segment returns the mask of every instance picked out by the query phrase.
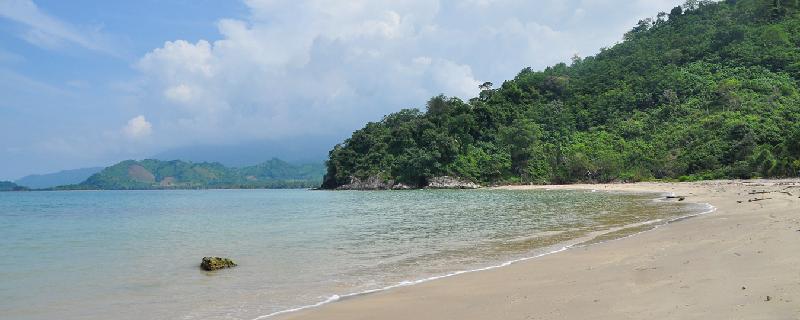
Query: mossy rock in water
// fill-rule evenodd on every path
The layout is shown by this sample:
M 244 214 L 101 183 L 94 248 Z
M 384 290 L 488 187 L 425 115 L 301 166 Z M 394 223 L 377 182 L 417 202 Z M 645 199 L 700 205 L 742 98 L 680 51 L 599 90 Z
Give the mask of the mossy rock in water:
M 238 265 L 231 260 L 227 258 L 213 257 L 203 257 L 201 264 L 201 268 L 207 271 L 212 271 L 227 268 L 232 268 Z

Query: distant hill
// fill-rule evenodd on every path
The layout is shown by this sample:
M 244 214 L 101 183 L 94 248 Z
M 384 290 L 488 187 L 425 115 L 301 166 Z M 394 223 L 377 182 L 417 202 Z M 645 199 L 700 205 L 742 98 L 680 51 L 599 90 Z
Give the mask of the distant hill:
M 58 187 L 61 190 L 89 189 L 94 190 L 137 190 L 160 189 L 241 189 L 264 188 L 306 188 L 319 186 L 325 169 L 321 163 L 315 164 L 294 165 L 278 159 L 273 159 L 257 165 L 239 168 L 231 168 L 218 163 L 211 163 L 207 162 L 197 163 L 178 160 L 166 161 L 149 159 L 140 161 L 128 160 L 106 168 L 78 184 Z
M 18 185 L 12 182 L 6 181 L 0 181 L 0 192 L 9 191 L 26 191 L 29 189 L 28 188 L 21 186 Z
M 255 165 L 269 158 L 278 158 L 291 163 L 322 162 L 327 159 L 329 149 L 343 137 L 335 136 L 308 136 L 304 137 L 285 138 L 279 141 L 252 141 L 229 145 L 197 145 L 181 147 L 167 150 L 149 157 L 150 159 L 167 160 L 180 159 L 185 161 L 200 162 L 217 162 L 230 167 L 239 167 Z
M 77 184 L 84 181 L 90 176 L 103 170 L 103 167 L 93 167 L 91 168 L 85 168 L 60 171 L 55 173 L 45 174 L 40 174 L 28 175 L 13 182 L 19 185 L 34 189 L 42 189 L 65 185 Z

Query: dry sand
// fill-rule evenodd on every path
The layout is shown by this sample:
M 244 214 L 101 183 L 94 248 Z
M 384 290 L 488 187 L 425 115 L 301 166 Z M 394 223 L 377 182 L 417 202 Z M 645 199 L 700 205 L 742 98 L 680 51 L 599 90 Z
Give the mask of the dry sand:
M 630 237 L 565 251 L 491 270 L 475 272 L 343 300 L 320 307 L 283 315 L 279 319 L 614 319 L 800 319 L 800 181 L 720 181 L 693 183 L 651 183 L 531 187 L 525 186 L 504 188 L 554 188 L 672 192 L 686 197 L 686 201 L 711 204 L 718 209 L 713 213 L 673 223 Z M 769 193 L 749 194 L 755 190 Z

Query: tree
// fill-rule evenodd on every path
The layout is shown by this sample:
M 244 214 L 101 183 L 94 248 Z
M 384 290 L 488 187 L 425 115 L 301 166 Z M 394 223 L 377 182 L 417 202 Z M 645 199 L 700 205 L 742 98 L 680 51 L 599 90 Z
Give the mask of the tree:
M 467 101 L 440 95 L 429 99 L 425 111 L 403 110 L 354 132 L 352 137 L 330 152 L 327 180 L 334 187 L 353 176 L 376 175 L 420 185 L 435 175 L 455 175 L 485 183 L 565 183 L 583 181 L 633 181 L 657 178 L 691 180 L 731 177 L 770 176 L 796 176 L 800 174 L 800 79 L 800 9 L 793 0 L 745 0 L 716 2 L 695 0 L 674 8 L 668 14 L 641 20 L 621 43 L 600 50 L 598 54 L 536 71 L 527 67 L 495 89 L 490 82 L 482 84 L 478 96 Z M 786 11 L 779 18 L 771 18 L 770 10 L 776 7 Z

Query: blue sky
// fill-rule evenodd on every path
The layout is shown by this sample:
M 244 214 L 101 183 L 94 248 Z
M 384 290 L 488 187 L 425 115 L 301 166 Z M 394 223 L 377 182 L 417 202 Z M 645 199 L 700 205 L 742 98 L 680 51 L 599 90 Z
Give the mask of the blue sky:
M 537 70 L 577 55 L 592 55 L 604 46 L 611 46 L 641 18 L 652 17 L 681 3 L 673 0 L 567 0 L 525 1 L 521 0 L 405 1 L 362 0 L 348 1 L 317 0 L 301 1 L 265 0 L 232 1 L 191 0 L 171 1 L 64 1 L 0 0 L 0 175 L 0 180 L 72 168 L 108 165 L 123 159 L 142 158 L 172 149 L 198 145 L 246 145 L 255 141 L 309 141 L 308 137 L 344 137 L 364 124 L 401 108 L 422 107 L 429 97 L 440 93 L 467 99 L 478 92 L 477 84 L 486 81 L 500 83 L 528 65 Z

